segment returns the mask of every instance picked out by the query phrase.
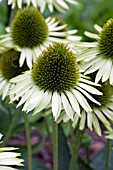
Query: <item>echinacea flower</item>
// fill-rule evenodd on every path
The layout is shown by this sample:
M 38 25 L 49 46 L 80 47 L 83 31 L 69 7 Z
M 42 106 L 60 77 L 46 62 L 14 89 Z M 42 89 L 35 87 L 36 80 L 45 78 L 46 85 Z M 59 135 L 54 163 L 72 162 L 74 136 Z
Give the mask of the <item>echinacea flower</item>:
M 52 12 L 54 11 L 54 6 L 55 8 L 56 9 L 61 12 L 67 12 L 65 11 L 69 10 L 69 8 L 68 3 L 75 4 L 75 5 L 79 3 L 75 0 L 23 0 L 25 1 L 21 0 L 8 0 L 8 5 L 12 5 L 12 8 L 15 8 L 17 4 L 18 8 L 22 8 L 22 4 L 23 2 L 27 4 L 27 6 L 30 6 L 31 3 L 34 7 L 39 7 L 42 14 L 45 10 L 46 9 L 46 5 L 51 13 Z M 0 0 L 1 3 L 2 0 Z
M 8 5 L 12 5 L 12 9 L 14 9 L 16 6 L 17 4 L 18 8 L 22 8 L 22 4 L 23 0 L 8 0 Z M 24 0 L 25 4 L 26 3 L 29 7 L 31 2 L 33 6 L 37 7 L 37 2 L 36 4 L 37 0 Z M 2 1 L 4 0 L 0 0 L 0 2 Z
M 101 83 L 101 87 L 96 87 L 104 94 L 100 96 L 95 95 L 92 96 L 102 105 L 96 105 L 98 104 L 94 103 L 90 100 L 88 100 L 88 102 L 92 109 L 93 110 L 88 112 L 82 109 L 81 110 L 81 118 L 76 114 L 72 123 L 72 125 L 74 128 L 78 125 L 79 125 L 79 129 L 82 130 L 86 128 L 86 124 L 91 131 L 94 130 L 100 137 L 101 135 L 101 131 L 100 120 L 106 128 L 108 132 L 108 134 L 110 134 L 112 133 L 112 129 L 111 125 L 113 121 L 113 87 L 109 84 L 108 80 L 107 82 Z M 65 114 L 58 120 L 61 121 L 68 122 L 69 120 L 69 119 Z
M 74 4 L 75 5 L 79 3 L 75 0 L 42 0 L 44 1 L 40 0 L 37 0 L 37 3 L 40 9 L 41 13 L 43 13 L 45 11 L 46 7 L 47 6 L 50 12 L 53 12 L 54 10 L 54 8 L 60 12 L 64 13 L 65 12 L 68 10 L 69 10 L 69 6 L 68 3 Z
M 64 28 L 68 26 L 66 25 L 60 25 L 59 27 L 60 19 L 59 21 L 54 17 L 49 17 L 45 20 L 38 10 L 36 8 L 32 7 L 27 7 L 23 9 L 18 11 L 11 25 L 9 34 L 1 35 L 0 38 L 0 52 L 1 52 L 10 48 L 14 48 L 19 51 L 21 52 L 19 63 L 20 63 L 20 67 L 22 66 L 26 58 L 26 61 L 29 68 L 32 68 L 32 62 L 34 62 L 37 57 L 45 48 L 47 46 L 51 43 L 54 42 L 62 42 L 69 43 L 71 40 L 78 41 L 82 38 L 79 36 L 74 36 L 74 34 L 78 31 L 76 30 L 65 31 Z
M 9 147 L 0 147 L 0 170 L 18 170 L 15 168 L 11 168 L 11 166 L 23 166 L 22 161 L 23 163 L 23 160 L 17 157 L 21 156 L 21 154 L 13 151 L 18 149 L 19 148 Z M 2 136 L 1 132 L 0 135 L 0 141 L 2 137 Z M 1 141 L 0 144 L 2 143 Z
M 25 64 L 21 67 L 19 67 L 19 62 L 20 52 L 18 52 L 13 49 L 12 49 L 8 51 L 3 54 L 0 59 L 0 95 L 2 95 L 2 97 L 3 101 L 6 97 L 8 93 L 10 88 L 14 86 L 12 85 L 14 84 L 10 83 L 10 79 L 19 75 L 23 72 L 27 70 L 28 70 L 28 68 L 26 64 L 24 63 Z
M 97 41 L 88 43 L 82 42 L 76 45 L 80 46 L 79 47 L 81 52 L 79 53 L 78 57 L 78 61 L 85 61 L 81 67 L 84 72 L 85 70 L 85 75 L 95 72 L 97 73 L 95 78 L 95 82 L 97 83 L 101 80 L 103 82 L 107 81 L 109 79 L 110 84 L 113 85 L 113 20 L 112 18 L 107 21 L 107 23 L 101 28 L 100 26 L 96 25 L 94 26 L 97 31 L 99 32 L 98 35 L 93 33 L 85 32 L 85 36 L 86 34 L 88 37 L 96 39 L 96 40 Z
M 11 83 L 16 83 L 15 87 L 10 90 L 10 94 L 16 94 L 15 97 L 10 101 L 18 100 L 18 98 L 21 98 L 17 106 L 23 105 L 23 111 L 28 112 L 34 110 L 33 114 L 35 114 L 41 111 L 50 105 L 52 108 L 52 112 L 55 119 L 56 121 L 60 114 L 62 109 L 64 109 L 66 113 L 67 116 L 72 120 L 74 120 L 74 116 L 75 112 L 80 116 L 80 105 L 86 112 L 91 112 L 92 110 L 88 103 L 86 98 L 90 98 L 91 101 L 98 104 L 99 105 L 100 103 L 93 98 L 89 93 L 97 95 L 101 95 L 102 93 L 97 90 L 96 88 L 92 87 L 92 85 L 96 86 L 97 84 L 85 79 L 80 73 L 80 70 L 78 65 L 76 61 L 76 58 L 74 54 L 70 48 L 66 45 L 62 43 L 52 43 L 54 44 L 48 46 L 36 60 L 34 64 L 32 69 L 19 76 L 16 77 L 10 80 Z

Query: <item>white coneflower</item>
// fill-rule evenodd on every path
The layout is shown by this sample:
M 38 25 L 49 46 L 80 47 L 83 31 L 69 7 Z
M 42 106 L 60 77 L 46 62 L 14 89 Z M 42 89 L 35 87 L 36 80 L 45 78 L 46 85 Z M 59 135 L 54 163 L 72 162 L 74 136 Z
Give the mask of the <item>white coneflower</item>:
M 8 0 L 8 5 L 12 5 L 12 9 L 13 9 L 17 6 L 19 7 L 17 8 L 22 8 L 22 4 L 23 0 Z M 37 0 L 24 0 L 25 4 L 26 3 L 29 7 L 31 2 L 33 6 L 37 7 Z M 3 0 L 0 0 L 1 3 Z
M 42 14 L 45 10 L 46 9 L 46 5 L 51 13 L 52 12 L 54 11 L 54 6 L 55 8 L 56 9 L 61 12 L 67 12 L 65 11 L 69 10 L 69 8 L 68 3 L 75 4 L 75 5 L 79 3 L 75 0 L 23 0 L 25 1 L 21 0 L 8 0 L 8 5 L 12 5 L 12 8 L 15 8 L 17 4 L 18 8 L 22 8 L 22 3 L 26 3 L 28 7 L 29 5 L 30 7 L 30 4 L 34 6 L 35 7 L 39 7 Z M 2 0 L 0 0 L 1 3 Z
M 11 168 L 11 166 L 23 166 L 22 161 L 23 163 L 23 160 L 19 158 L 18 157 L 22 154 L 15 152 L 12 151 L 19 149 L 18 148 L 10 147 L 0 147 L 0 170 L 18 170 L 15 168 Z M 1 132 L 0 135 L 0 141 L 2 137 L 2 136 Z
M 98 41 L 89 43 L 82 42 L 77 44 L 77 45 L 81 51 L 78 56 L 78 61 L 87 61 L 80 67 L 85 71 L 85 75 L 95 72 L 97 72 L 96 76 L 95 81 L 97 84 L 100 80 L 103 82 L 107 81 L 109 79 L 110 84 L 113 85 L 113 19 L 109 19 L 102 29 L 100 26 L 96 25 L 95 24 L 95 28 L 99 33 L 98 35 L 87 32 L 84 34 L 91 38 L 94 38 Z
M 8 81 L 10 80 L 10 79 L 19 75 L 23 72 L 27 70 L 28 70 L 28 68 L 26 64 L 24 63 L 25 64 L 21 67 L 19 67 L 19 62 L 20 52 L 18 52 L 12 49 L 13 50 L 10 50 L 6 52 L 1 56 L 0 61 L 0 95 L 2 95 L 2 97 L 3 101 L 6 97 L 9 91 L 9 89 L 14 85 Z
M 8 48 L 14 48 L 21 52 L 20 61 L 19 59 L 20 67 L 21 67 L 26 59 L 28 67 L 32 69 L 32 62 L 35 61 L 36 57 L 44 50 L 47 45 L 53 42 L 64 42 L 68 43 L 72 40 L 77 41 L 81 39 L 81 37 L 72 35 L 78 31 L 76 30 L 66 31 L 63 29 L 67 27 L 67 25 L 60 25 L 58 24 L 62 21 L 60 20 L 59 20 L 54 17 L 49 17 L 45 20 L 38 10 L 36 8 L 32 7 L 27 7 L 23 9 L 18 11 L 13 21 L 12 22 L 9 33 L 5 35 L 1 35 L 0 38 L 0 52 L 1 52 Z
M 75 5 L 79 3 L 75 0 L 42 0 L 44 1 L 40 0 L 37 0 L 37 4 L 39 7 L 41 12 L 43 13 L 45 11 L 46 7 L 47 6 L 50 12 L 53 12 L 54 10 L 54 8 L 60 12 L 64 13 L 65 12 L 68 10 L 69 10 L 69 8 L 68 3 L 75 4 Z
M 81 109 L 81 118 L 76 114 L 72 123 L 72 126 L 75 128 L 79 123 L 79 129 L 82 130 L 86 128 L 86 124 L 91 131 L 93 130 L 100 136 L 101 136 L 101 132 L 100 121 L 101 121 L 108 131 L 109 135 L 110 133 L 111 135 L 112 131 L 111 125 L 113 121 L 113 88 L 109 83 L 108 81 L 104 83 L 102 83 L 102 85 L 99 89 L 101 92 L 102 90 L 103 95 L 99 96 L 93 96 L 101 105 L 99 106 L 95 103 L 91 102 L 93 101 L 88 100 L 88 102 L 92 109 L 93 110 L 88 112 L 86 111 Z M 69 121 L 69 119 L 64 113 L 59 119 L 59 121 L 63 120 L 65 122 Z M 83 94 L 85 94 L 84 89 L 82 89 Z
M 23 104 L 23 111 L 28 112 L 34 109 L 34 114 L 38 113 L 49 105 L 51 105 L 54 118 L 55 118 L 56 121 L 61 112 L 61 111 L 63 107 L 65 111 L 67 116 L 72 120 L 74 120 L 75 111 L 80 117 L 80 105 L 86 112 L 91 112 L 92 110 L 88 103 L 86 98 L 90 98 L 91 101 L 95 103 L 100 104 L 100 103 L 95 100 L 89 93 L 91 93 L 96 95 L 100 95 L 103 94 L 96 89 L 91 85 L 96 85 L 96 84 L 92 82 L 85 79 L 80 73 L 80 72 L 75 56 L 71 50 L 68 46 L 63 44 L 64 43 L 55 43 L 53 44 L 48 46 L 36 60 L 33 66 L 33 69 L 30 70 L 21 75 L 14 78 L 9 82 L 14 83 L 16 83 L 15 87 L 11 89 L 10 94 L 15 94 L 16 91 L 16 95 L 11 101 L 11 102 L 18 99 L 20 96 L 21 98 L 17 106 L 18 107 Z M 83 91 L 82 93 L 82 88 L 83 88 L 85 92 L 85 97 Z

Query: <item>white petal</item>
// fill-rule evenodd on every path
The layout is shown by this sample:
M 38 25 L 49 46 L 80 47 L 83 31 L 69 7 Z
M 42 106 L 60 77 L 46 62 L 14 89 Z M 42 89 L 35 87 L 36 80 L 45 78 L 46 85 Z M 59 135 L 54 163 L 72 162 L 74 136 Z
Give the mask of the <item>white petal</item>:
M 102 82 L 103 82 L 107 81 L 110 76 L 111 69 L 112 65 L 112 61 L 111 60 L 107 60 L 105 65 L 104 68 L 105 71 L 102 78 Z
M 72 92 L 78 101 L 79 103 L 83 108 L 86 112 L 88 112 L 92 111 L 92 110 L 84 96 L 79 92 L 78 91 L 73 89 Z
M 23 74 L 11 79 L 10 82 L 14 83 L 18 83 L 20 81 L 24 81 L 22 80 L 27 81 L 24 79 L 28 79 L 30 76 L 31 71 L 29 71 L 31 70 L 27 71 Z
M 101 111 L 95 108 L 94 107 L 94 111 L 95 113 L 101 121 L 102 121 L 105 126 L 109 126 L 110 124 L 105 117 L 101 112 Z
M 88 58 L 93 56 L 93 54 L 97 55 L 99 52 L 97 48 L 90 48 L 92 49 L 88 49 L 88 50 L 83 52 L 82 54 L 78 54 L 77 62 L 78 61 L 80 61 Z
M 99 25 L 95 24 L 94 27 L 99 33 L 100 31 L 101 33 L 102 29 Z
M 81 117 L 80 112 L 80 108 L 78 102 L 74 96 L 71 92 L 66 92 L 67 95 L 71 104 L 74 111 Z
M 113 67 L 112 65 L 110 76 L 110 84 L 113 85 Z
M 79 129 L 82 130 L 85 128 L 86 116 L 86 114 L 84 110 L 83 110 L 81 114 L 80 125 Z
M 37 7 L 36 0 L 32 0 L 33 6 L 36 7 Z
M 98 56 L 93 56 L 95 57 L 87 62 L 85 62 L 85 63 L 82 67 L 82 68 L 84 71 L 91 67 L 92 66 L 96 63 L 100 63 L 102 60 L 102 58 L 101 57 L 95 58 Z
M 67 4 L 62 0 L 57 0 L 57 4 L 61 6 L 65 9 L 68 10 L 69 8 Z M 55 5 L 56 5 L 56 4 L 55 3 Z
M 26 57 L 27 55 L 26 60 L 27 60 L 27 64 L 30 70 L 32 67 L 32 50 L 30 49 L 26 49 Z
M 22 8 L 22 0 L 17 0 L 18 7 L 21 8 Z
M 18 156 L 20 156 L 20 153 L 10 152 L 0 152 L 0 161 L 2 159 L 15 158 Z
M 104 73 L 105 73 L 105 68 L 104 70 L 103 64 L 98 71 L 95 78 L 95 83 L 98 83 L 101 79 Z
M 80 81 L 84 83 L 86 83 L 90 85 L 97 86 L 102 86 L 98 84 L 88 80 L 81 78 L 80 77 Z
M 92 112 L 87 112 L 87 124 L 88 128 L 92 131 L 92 124 L 93 120 L 92 116 Z
M 65 95 L 65 94 L 62 93 L 61 96 L 62 102 L 67 115 L 69 116 L 71 120 L 73 120 L 74 110 L 73 112 L 72 108 L 69 103 Z
M 8 94 L 9 89 L 11 84 L 9 83 L 7 83 L 4 87 L 4 91 L 2 97 L 2 99 L 3 101 Z
M 91 38 L 98 39 L 99 36 L 96 34 L 85 31 L 84 34 L 89 37 Z
M 98 95 L 102 95 L 102 93 L 100 91 L 93 87 L 89 85 L 82 83 L 78 83 L 78 87 L 79 86 L 85 90 L 93 94 Z
M 75 114 L 74 119 L 72 126 L 75 128 L 77 126 L 80 116 L 79 118 L 78 114 Z
M 76 42 L 75 45 L 79 47 L 86 47 L 84 48 L 88 47 L 86 48 L 91 47 L 97 47 L 97 44 L 99 43 L 95 42 Z
M 27 5 L 30 6 L 30 0 L 27 0 Z
M 19 164 L 21 165 L 23 165 L 19 163 L 21 163 L 21 160 L 18 158 L 8 158 L 6 159 L 0 159 L 0 165 L 19 165 Z
M 113 111 L 110 110 L 105 107 L 101 107 L 103 108 L 100 108 L 103 113 L 110 119 L 113 121 Z
M 27 102 L 27 99 L 31 96 L 34 91 L 34 88 L 31 89 L 21 97 L 23 98 L 21 99 L 16 107 L 18 107 L 22 105 L 26 100 Z
M 26 49 L 22 49 L 22 50 L 19 61 L 20 67 L 22 67 L 26 57 Z
M 98 135 L 101 136 L 101 130 L 98 120 L 95 115 L 96 114 L 92 114 L 92 116 L 93 122 L 92 122 L 95 130 Z
M 78 32 L 78 30 L 68 30 L 67 33 L 70 34 L 74 34 Z
M 17 170 L 17 169 L 9 167 L 4 166 L 0 166 L 0 169 L 3 170 Z
M 39 103 L 38 103 L 34 112 L 33 111 L 33 115 L 34 115 L 39 112 L 43 110 L 45 108 L 46 108 L 49 103 L 50 103 L 51 99 L 51 94 L 47 92 L 45 92 Z
M 27 79 L 24 83 L 22 82 L 17 83 L 14 88 L 10 90 L 10 94 L 15 94 L 16 92 L 16 94 L 23 89 L 27 88 L 25 89 L 30 88 L 34 85 L 33 84 L 30 80 L 31 79 Z
M 85 75 L 88 74 L 92 73 L 99 69 L 100 69 L 101 65 L 102 66 L 104 67 L 106 63 L 106 62 L 107 61 L 102 59 L 101 61 L 97 63 L 97 62 L 88 69 L 85 73 Z
M 52 98 L 52 108 L 53 116 L 55 117 L 55 121 L 59 116 L 61 111 L 61 99 L 60 95 L 56 92 L 54 92 Z
M 77 89 L 83 93 L 88 99 L 95 103 L 99 105 L 102 105 L 90 95 L 85 91 L 82 89 L 78 87 L 75 88 Z
M 38 91 L 37 89 L 33 91 L 35 92 L 32 93 L 32 97 L 29 97 L 26 101 L 22 110 L 25 111 L 29 112 L 30 111 L 34 109 L 40 101 L 40 100 L 43 96 L 44 92 L 42 91 Z

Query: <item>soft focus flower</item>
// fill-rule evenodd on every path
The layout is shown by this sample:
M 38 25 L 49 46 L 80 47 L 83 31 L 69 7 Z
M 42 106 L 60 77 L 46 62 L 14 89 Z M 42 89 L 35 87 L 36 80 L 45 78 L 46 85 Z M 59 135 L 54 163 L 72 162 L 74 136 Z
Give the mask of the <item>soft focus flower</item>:
M 95 79 L 96 84 L 97 83 L 101 80 L 103 82 L 107 81 L 109 79 L 110 84 L 113 85 L 113 44 L 112 46 L 113 42 L 113 19 L 109 19 L 102 29 L 100 26 L 96 25 L 95 24 L 95 28 L 99 33 L 98 35 L 87 32 L 84 34 L 91 38 L 95 38 L 96 40 L 96 42 L 87 43 L 83 42 L 82 42 L 76 45 L 79 46 L 80 51 L 81 51 L 78 56 L 78 61 L 85 61 L 81 67 L 85 73 L 85 75 L 95 72 L 97 72 Z
M 68 3 L 75 4 L 75 5 L 78 4 L 76 0 L 23 0 L 25 1 L 21 0 L 8 0 L 8 5 L 12 5 L 12 8 L 15 8 L 17 4 L 18 8 L 22 8 L 22 4 L 23 2 L 27 4 L 27 6 L 30 6 L 31 3 L 34 7 L 39 7 L 42 14 L 45 10 L 46 9 L 46 5 L 51 13 L 52 12 L 54 11 L 54 6 L 55 8 L 56 9 L 61 12 L 67 12 L 65 11 L 69 10 L 69 8 Z M 0 0 L 1 3 L 2 0 Z
M 1 148 L 0 146 L 0 170 L 17 170 L 14 168 L 9 167 L 12 166 L 23 166 L 22 161 L 23 163 L 23 160 L 19 158 L 18 157 L 22 154 L 15 152 L 12 151 L 19 149 L 18 148 L 10 147 L 3 147 Z M 1 141 L 2 134 L 0 134 L 0 139 Z
M 28 70 L 28 68 L 26 64 L 24 63 L 25 64 L 21 67 L 19 67 L 19 62 L 20 52 L 15 51 L 15 50 L 12 49 L 8 51 L 3 54 L 0 59 L 0 95 L 2 95 L 2 99 L 4 100 L 8 93 L 10 88 L 14 86 L 13 85 L 11 82 L 9 82 L 10 79 L 19 75 L 23 72 L 27 70 Z
M 12 8 L 15 8 L 17 4 L 18 8 L 22 8 L 22 4 L 23 0 L 8 0 L 8 5 L 12 5 Z M 25 3 L 29 6 L 30 6 L 30 1 L 33 5 L 33 6 L 37 7 L 37 2 L 36 4 L 37 0 L 24 0 Z M 0 2 L 2 1 L 4 0 L 0 0 Z
M 99 96 L 92 96 L 102 105 L 96 105 L 98 104 L 94 103 L 90 100 L 88 100 L 88 102 L 92 109 L 93 110 L 88 112 L 82 109 L 81 110 L 81 118 L 76 114 L 72 123 L 72 126 L 75 128 L 79 123 L 79 129 L 82 130 L 86 128 L 86 123 L 87 125 L 87 126 L 91 131 L 94 130 L 100 137 L 101 135 L 101 130 L 100 121 L 102 122 L 110 134 L 112 131 L 111 125 L 113 121 L 113 88 L 109 83 L 108 81 L 104 83 L 101 83 L 101 87 L 97 87 L 101 92 L 102 90 L 103 95 Z M 66 115 L 62 114 L 64 115 L 59 119 L 59 121 L 63 120 L 65 122 L 69 121 L 69 119 Z
M 75 55 L 73 53 L 70 48 L 62 43 L 55 43 L 53 44 L 48 46 L 36 60 L 34 64 L 32 69 L 17 77 L 9 81 L 12 83 L 16 83 L 15 87 L 10 90 L 10 94 L 15 94 L 16 92 L 16 96 L 11 100 L 11 102 L 18 99 L 20 96 L 21 98 L 17 106 L 18 107 L 23 104 L 23 111 L 28 112 L 34 109 L 34 113 L 32 114 L 35 114 L 41 111 L 50 105 L 52 108 L 52 112 L 55 119 L 56 121 L 59 116 L 60 116 L 62 108 L 63 109 L 64 109 L 67 116 L 73 121 L 76 112 L 79 117 L 80 117 L 81 107 L 87 112 L 91 112 L 92 110 L 88 103 L 86 98 L 89 98 L 91 101 L 100 105 L 100 103 L 95 100 L 89 93 L 96 95 L 100 95 L 103 94 L 96 89 L 91 85 L 97 86 L 99 86 L 98 85 L 86 79 L 85 78 L 85 77 L 80 74 L 80 70 L 76 61 Z
M 61 20 L 59 20 L 54 17 L 49 17 L 45 20 L 38 10 L 36 8 L 32 7 L 27 7 L 23 9 L 18 11 L 11 25 L 9 34 L 1 35 L 0 38 L 0 53 L 10 48 L 14 48 L 21 52 L 19 63 L 20 63 L 20 67 L 22 66 L 25 60 L 26 59 L 28 67 L 32 69 L 32 62 L 34 62 L 37 57 L 45 48 L 47 46 L 51 43 L 54 42 L 63 42 L 68 43 L 72 40 L 73 41 L 78 41 L 82 38 L 79 36 L 74 36 L 74 34 L 78 31 L 76 30 L 72 30 L 68 31 L 64 29 L 68 26 L 66 24 L 62 25 L 59 25 L 60 22 L 61 24 Z
M 42 0 L 44 1 L 40 0 L 37 0 L 37 3 L 40 8 L 41 13 L 43 13 L 45 11 L 46 7 L 47 6 L 50 12 L 53 12 L 54 10 L 54 8 L 58 10 L 58 11 L 63 13 L 67 11 L 68 9 L 69 11 L 69 8 L 68 3 L 75 4 L 75 5 L 78 4 L 76 0 Z

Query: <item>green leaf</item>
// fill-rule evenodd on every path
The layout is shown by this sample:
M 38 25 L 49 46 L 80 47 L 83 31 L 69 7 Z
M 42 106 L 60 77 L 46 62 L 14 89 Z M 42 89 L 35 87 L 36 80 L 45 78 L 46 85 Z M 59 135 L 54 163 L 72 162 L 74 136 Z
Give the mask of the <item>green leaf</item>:
M 34 158 L 32 159 L 33 163 L 32 162 L 33 169 L 31 170 L 53 170 L 49 168 L 48 168 L 45 166 L 38 160 Z M 28 165 L 27 154 L 25 154 L 24 157 L 24 167 L 18 167 L 18 170 L 28 170 Z
M 67 139 L 65 135 L 64 134 L 62 127 L 59 125 L 58 126 L 58 149 L 59 155 L 58 156 L 59 160 L 58 158 L 59 162 L 59 170 L 68 170 L 69 168 L 70 156 L 70 152 L 69 147 L 67 143 Z
M 94 170 L 97 170 L 97 167 L 99 167 L 99 170 L 105 170 L 106 168 L 106 146 L 96 154 L 92 159 L 92 161 L 91 166 L 92 166 Z M 110 152 L 109 166 L 109 170 L 113 170 L 113 149 L 111 149 Z M 113 142 L 113 140 L 111 143 L 112 146 Z
M 78 159 L 78 165 L 77 170 L 94 170 L 89 166 L 85 163 L 85 162 L 80 159 Z M 97 169 L 96 168 L 96 170 L 97 170 Z M 100 170 L 100 169 L 99 168 L 99 170 Z

